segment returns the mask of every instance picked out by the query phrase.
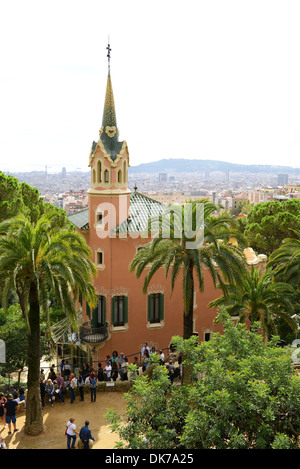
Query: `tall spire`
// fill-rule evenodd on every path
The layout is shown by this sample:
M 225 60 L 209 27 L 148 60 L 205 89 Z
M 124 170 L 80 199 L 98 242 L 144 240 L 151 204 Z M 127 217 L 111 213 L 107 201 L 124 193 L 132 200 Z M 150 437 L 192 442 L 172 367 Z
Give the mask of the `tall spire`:
M 118 132 L 116 116 L 114 98 L 111 79 L 110 72 L 110 51 L 111 53 L 110 42 L 108 38 L 107 54 L 108 62 L 108 71 L 106 91 L 105 98 L 103 114 L 102 122 L 102 126 L 99 132 L 100 138 L 108 152 L 111 154 L 111 158 L 114 159 L 120 150 L 122 143 L 118 139 Z

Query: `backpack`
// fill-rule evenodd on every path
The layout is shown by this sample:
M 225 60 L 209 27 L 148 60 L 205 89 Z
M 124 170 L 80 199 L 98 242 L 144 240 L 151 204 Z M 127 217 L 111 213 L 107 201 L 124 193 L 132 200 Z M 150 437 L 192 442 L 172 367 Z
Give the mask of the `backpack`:
M 96 380 L 95 379 L 91 379 L 90 382 L 91 388 L 96 388 Z

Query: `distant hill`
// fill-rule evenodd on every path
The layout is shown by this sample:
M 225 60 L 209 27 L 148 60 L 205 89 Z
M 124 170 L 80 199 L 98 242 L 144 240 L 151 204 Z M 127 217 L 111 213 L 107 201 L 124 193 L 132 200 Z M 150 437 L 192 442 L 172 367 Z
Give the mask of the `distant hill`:
M 203 172 L 207 171 L 211 172 L 218 171 L 224 172 L 228 171 L 235 172 L 262 173 L 275 173 L 273 174 L 283 173 L 290 174 L 299 172 L 299 169 L 287 166 L 259 165 L 247 165 L 230 163 L 221 161 L 211 160 L 187 159 L 163 159 L 155 162 L 146 163 L 135 166 L 131 166 L 129 169 L 130 173 L 149 173 L 172 172 Z

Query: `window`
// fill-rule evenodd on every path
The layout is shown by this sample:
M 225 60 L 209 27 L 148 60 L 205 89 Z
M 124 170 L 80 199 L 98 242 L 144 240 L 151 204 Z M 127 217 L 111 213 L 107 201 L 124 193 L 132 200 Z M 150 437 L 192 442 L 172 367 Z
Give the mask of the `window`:
M 113 326 L 124 326 L 124 324 L 128 322 L 128 297 L 126 296 L 114 296 L 112 299 L 112 322 Z
M 97 213 L 96 216 L 96 220 L 97 224 L 102 225 L 103 219 L 103 214 L 100 212 L 101 213 Z
M 98 182 L 102 182 L 102 176 L 101 167 L 101 163 L 99 160 L 97 163 L 97 180 Z
M 118 172 L 118 183 L 121 183 L 122 181 L 122 172 L 120 169 Z
M 107 170 L 105 170 L 104 175 L 104 182 L 107 183 L 109 182 L 109 171 Z
M 151 323 L 160 323 L 164 318 L 164 295 L 161 293 L 155 293 L 153 294 L 149 294 L 148 297 L 148 321 Z
M 97 264 L 102 266 L 103 264 L 103 252 L 99 251 L 97 253 Z

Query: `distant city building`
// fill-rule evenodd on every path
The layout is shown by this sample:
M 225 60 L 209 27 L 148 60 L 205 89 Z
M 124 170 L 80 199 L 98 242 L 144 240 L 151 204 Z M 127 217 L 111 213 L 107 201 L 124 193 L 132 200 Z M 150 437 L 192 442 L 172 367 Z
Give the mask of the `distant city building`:
M 159 182 L 162 183 L 166 183 L 167 181 L 167 173 L 159 173 Z
M 273 191 L 263 190 L 251 190 L 253 191 L 249 191 L 248 196 L 249 201 L 252 203 L 256 204 L 261 202 L 265 202 L 273 200 L 273 196 L 274 192 Z
M 277 178 L 278 184 L 279 186 L 283 186 L 288 184 L 288 174 L 278 174 Z

